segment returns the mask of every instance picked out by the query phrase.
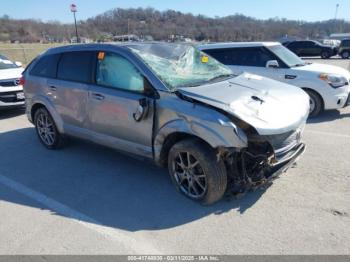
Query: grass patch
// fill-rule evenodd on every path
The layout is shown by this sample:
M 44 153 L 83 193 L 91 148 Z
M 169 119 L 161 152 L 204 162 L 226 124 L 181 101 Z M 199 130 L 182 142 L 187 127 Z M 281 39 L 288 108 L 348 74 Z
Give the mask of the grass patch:
M 60 46 L 63 44 L 41 44 L 37 43 L 31 44 L 18 44 L 0 43 L 0 54 L 5 56 L 9 58 L 10 60 L 14 61 L 18 61 L 23 63 L 23 65 L 27 65 L 29 63 L 37 56 L 48 49 L 54 47 Z

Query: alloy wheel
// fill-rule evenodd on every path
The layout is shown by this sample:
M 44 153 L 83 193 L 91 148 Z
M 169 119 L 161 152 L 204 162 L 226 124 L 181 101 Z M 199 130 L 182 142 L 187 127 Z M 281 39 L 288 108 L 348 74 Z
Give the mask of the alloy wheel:
M 309 111 L 311 115 L 312 113 L 312 111 L 313 113 L 316 107 L 316 103 L 312 97 L 310 96 L 309 100 L 310 102 L 310 111 Z
M 54 124 L 51 119 L 47 114 L 42 113 L 38 116 L 36 125 L 37 127 L 38 133 L 41 139 L 47 146 L 51 146 L 55 143 L 56 137 L 56 133 L 54 128 Z
M 202 167 L 199 162 L 191 153 L 187 152 L 179 152 L 176 156 L 172 164 L 172 167 L 174 172 L 175 180 L 179 187 L 182 192 L 191 198 L 198 199 L 202 198 L 205 194 L 207 190 L 207 179 Z

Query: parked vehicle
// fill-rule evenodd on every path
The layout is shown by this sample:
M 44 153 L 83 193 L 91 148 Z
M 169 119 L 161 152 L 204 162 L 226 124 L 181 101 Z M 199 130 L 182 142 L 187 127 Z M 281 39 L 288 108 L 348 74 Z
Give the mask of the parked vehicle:
M 338 50 L 338 54 L 344 59 L 346 59 L 350 58 L 350 39 L 346 39 L 342 40 Z
M 23 71 L 22 64 L 19 62 L 13 62 L 4 56 L 0 55 L 0 109 L 14 107 L 23 106 L 25 102 L 25 96 L 24 98 L 23 88 L 20 82 L 21 74 Z
M 99 44 L 69 46 L 51 49 L 36 59 L 25 71 L 24 77 L 28 119 L 35 125 L 39 139 L 49 150 L 61 147 L 65 136 L 74 136 L 151 159 L 160 166 L 167 166 L 172 180 L 177 189 L 188 197 L 204 204 L 211 204 L 218 200 L 227 192 L 235 194 L 242 193 L 255 188 L 285 171 L 303 152 L 305 147 L 301 139 L 309 109 L 308 97 L 303 91 L 295 87 L 262 77 L 249 74 L 234 76 L 228 68 L 190 45 L 159 43 L 130 43 L 123 45 Z
M 255 43 L 225 43 L 201 45 L 199 49 L 205 52 L 222 63 L 230 67 L 236 75 L 245 72 L 249 72 L 271 78 L 286 83 L 300 87 L 309 94 L 310 100 L 310 116 L 314 117 L 324 110 L 333 109 L 339 109 L 349 105 L 350 101 L 349 95 L 350 91 L 349 81 L 350 77 L 350 73 L 346 70 L 342 68 L 334 66 L 314 63 L 307 63 L 280 44 L 278 43 L 257 42 Z M 299 106 L 295 103 L 295 107 Z
M 337 49 L 334 47 L 327 45 L 322 44 L 316 41 L 307 40 L 305 41 L 295 41 L 290 43 L 286 45 L 286 47 L 300 57 L 317 57 L 321 56 L 323 59 L 327 59 L 337 54 Z

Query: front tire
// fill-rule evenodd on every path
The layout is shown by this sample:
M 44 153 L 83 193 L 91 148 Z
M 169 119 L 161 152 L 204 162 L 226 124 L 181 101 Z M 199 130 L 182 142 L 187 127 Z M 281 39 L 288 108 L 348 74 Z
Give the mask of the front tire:
M 311 90 L 306 89 L 305 91 L 308 93 L 310 100 L 310 108 L 309 117 L 313 118 L 314 117 L 318 116 L 323 110 L 323 105 L 322 98 L 315 92 Z
M 329 52 L 327 51 L 325 51 L 321 53 L 321 58 L 324 59 L 329 59 L 331 56 Z
M 55 123 L 52 117 L 46 108 L 40 108 L 35 112 L 34 117 L 34 123 L 38 137 L 41 142 L 46 148 L 51 149 L 57 149 L 62 147 L 63 145 L 63 136 L 59 133 Z
M 173 183 L 177 190 L 189 198 L 205 205 L 213 204 L 222 198 L 226 190 L 227 184 L 227 176 L 225 164 L 222 160 L 217 158 L 215 152 L 211 147 L 196 139 L 186 139 L 175 144 L 170 150 L 168 158 L 168 169 Z

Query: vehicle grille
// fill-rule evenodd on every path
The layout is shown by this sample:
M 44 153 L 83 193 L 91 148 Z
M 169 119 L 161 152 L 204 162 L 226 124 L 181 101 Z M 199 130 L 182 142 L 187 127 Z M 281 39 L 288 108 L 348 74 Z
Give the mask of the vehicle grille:
M 278 159 L 283 158 L 283 156 L 287 154 L 298 145 L 301 143 L 302 134 L 303 128 L 304 130 L 304 126 L 305 125 L 301 126 L 295 130 L 281 134 L 273 135 L 265 135 L 253 137 L 251 137 L 252 140 L 259 141 L 265 141 L 269 143 L 272 147 L 274 151 L 277 158 Z
M 9 79 L 5 80 L 0 80 L 0 86 L 3 87 L 11 87 L 18 86 L 19 84 L 19 79 Z
M 20 93 L 21 91 L 17 92 L 6 92 L 0 93 L 0 101 L 4 103 L 14 103 L 24 101 L 24 99 L 17 99 L 17 93 Z
M 293 147 L 300 142 L 301 136 L 301 135 L 300 131 L 297 131 L 293 130 L 293 131 L 287 133 L 275 135 L 265 136 L 264 137 L 272 146 L 275 150 L 276 151 L 283 150 L 281 149 L 289 148 Z

